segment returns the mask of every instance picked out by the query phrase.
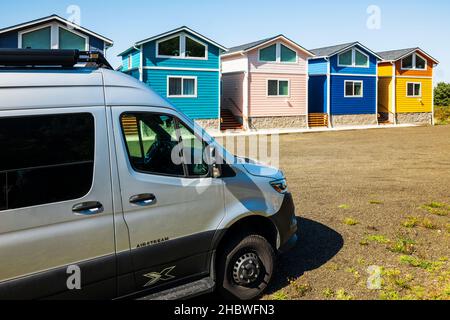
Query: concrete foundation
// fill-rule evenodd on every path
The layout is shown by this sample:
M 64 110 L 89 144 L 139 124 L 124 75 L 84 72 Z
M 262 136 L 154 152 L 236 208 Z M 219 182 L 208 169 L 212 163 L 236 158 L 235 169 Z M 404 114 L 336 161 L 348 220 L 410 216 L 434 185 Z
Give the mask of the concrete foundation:
M 249 129 L 274 129 L 297 128 L 307 128 L 306 116 L 290 116 L 288 117 L 255 117 L 249 118 Z
M 364 114 L 360 115 L 335 115 L 331 116 L 331 122 L 334 128 L 335 127 L 341 126 L 360 125 L 374 125 L 378 124 L 377 115 L 378 114 Z
M 198 119 L 194 121 L 202 127 L 207 130 L 217 130 L 219 129 L 220 121 L 219 119 Z
M 397 113 L 396 117 L 397 119 L 397 123 L 400 124 L 432 124 L 432 113 Z

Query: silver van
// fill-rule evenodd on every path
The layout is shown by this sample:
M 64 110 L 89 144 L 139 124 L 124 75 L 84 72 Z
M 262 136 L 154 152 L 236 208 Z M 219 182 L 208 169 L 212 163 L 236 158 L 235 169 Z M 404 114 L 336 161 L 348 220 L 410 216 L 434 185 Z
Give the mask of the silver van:
M 227 299 L 252 299 L 261 295 L 271 280 L 276 255 L 292 247 L 297 242 L 295 209 L 282 172 L 231 155 L 192 121 L 145 85 L 131 77 L 112 70 L 101 54 L 66 50 L 0 50 L 0 299 L 178 299 L 191 297 L 216 290 Z M 203 156 L 200 161 L 190 161 L 200 148 Z

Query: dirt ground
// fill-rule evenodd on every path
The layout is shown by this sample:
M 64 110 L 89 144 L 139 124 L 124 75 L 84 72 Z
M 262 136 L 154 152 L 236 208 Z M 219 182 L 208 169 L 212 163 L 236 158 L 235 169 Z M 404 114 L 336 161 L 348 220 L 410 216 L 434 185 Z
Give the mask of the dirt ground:
M 450 126 L 422 127 L 285 135 L 280 137 L 281 167 L 286 173 L 290 190 L 295 197 L 299 226 L 299 243 L 292 251 L 280 258 L 273 283 L 264 299 L 450 299 L 450 172 Z M 381 272 L 381 290 L 368 289 L 367 282 L 370 275 L 377 286 L 377 272 Z

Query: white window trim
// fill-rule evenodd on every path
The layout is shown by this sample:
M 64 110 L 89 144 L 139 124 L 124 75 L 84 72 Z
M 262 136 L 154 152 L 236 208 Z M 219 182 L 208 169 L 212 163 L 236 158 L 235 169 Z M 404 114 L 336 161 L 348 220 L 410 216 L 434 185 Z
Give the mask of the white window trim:
M 266 97 L 271 98 L 290 98 L 291 96 L 291 90 L 290 79 L 275 79 L 271 78 L 273 79 L 267 79 L 266 84 Z M 280 95 L 279 92 L 279 82 L 281 81 L 288 82 L 288 95 Z M 277 81 L 277 95 L 269 95 L 269 82 L 272 81 Z
M 127 63 L 128 63 L 127 70 L 131 70 L 132 68 L 132 58 L 133 54 L 131 52 L 128 56 Z
M 169 75 L 171 76 L 167 76 L 167 91 L 166 96 L 169 98 L 197 98 L 198 96 L 198 80 L 196 76 L 183 76 Z M 170 83 L 170 79 L 181 79 L 181 95 L 170 95 L 170 89 L 169 87 Z M 185 78 L 187 80 L 189 79 L 194 80 L 194 91 L 195 91 L 194 95 L 185 95 L 183 94 L 184 90 L 184 82 Z
M 364 96 L 364 81 L 358 80 L 345 80 L 344 83 L 344 97 L 347 98 L 363 98 Z M 360 83 L 361 85 L 361 95 L 349 95 L 348 96 L 346 91 L 347 83 L 353 83 L 353 94 L 355 93 L 355 88 L 354 84 L 356 83 Z
M 259 63 L 278 64 L 298 64 L 299 60 L 298 51 L 289 46 L 281 42 L 276 42 L 278 43 L 268 45 L 259 49 L 258 50 L 258 61 Z M 276 60 L 274 61 L 269 61 L 261 60 L 261 51 L 272 46 L 276 44 Z M 296 61 L 294 62 L 285 62 L 281 61 L 281 45 L 282 45 L 296 53 Z
M 406 97 L 409 98 L 421 98 L 422 96 L 422 83 L 420 82 L 407 82 L 406 87 Z M 409 95 L 408 92 L 408 87 L 410 84 L 414 85 L 415 88 L 415 85 L 419 85 L 420 87 L 420 91 L 419 95 L 414 95 L 414 92 L 413 95 Z M 415 90 L 412 91 L 415 92 Z M 413 89 L 415 89 L 414 87 Z
M 369 55 L 368 55 L 362 51 L 356 48 L 352 48 L 352 49 L 347 50 L 339 54 L 338 55 L 337 60 L 338 58 L 338 67 L 343 67 L 362 68 L 369 68 L 370 66 L 370 59 Z M 345 65 L 340 63 L 340 56 L 343 54 L 349 52 L 347 51 L 352 51 L 352 64 L 350 65 Z M 366 65 L 362 66 L 360 66 L 356 65 L 356 51 L 367 57 L 367 61 Z
M 206 44 L 188 35 L 183 33 L 178 33 L 180 34 L 172 35 L 170 36 L 156 41 L 155 50 L 156 50 L 155 54 L 156 58 L 171 59 L 197 60 L 208 60 L 208 52 L 209 54 L 208 44 Z M 178 37 L 180 37 L 180 44 L 179 42 L 180 50 L 180 56 L 176 56 L 162 55 L 159 54 L 159 43 L 167 41 Z M 186 38 L 189 38 L 194 41 L 197 42 L 205 47 L 205 57 L 187 57 L 186 54 Z
M 426 71 L 428 68 L 428 62 L 426 58 L 425 58 L 421 55 L 417 53 L 413 53 L 402 59 L 401 60 L 401 70 L 409 70 Z M 407 58 L 412 55 L 412 68 L 404 68 L 403 65 L 403 60 Z M 416 63 L 416 57 L 418 56 L 425 61 L 425 66 L 422 70 L 422 68 L 417 68 Z
M 22 39 L 23 35 L 29 33 L 50 27 L 50 49 L 59 49 L 59 29 L 61 28 L 73 33 L 76 35 L 81 37 L 85 39 L 85 50 L 89 52 L 89 37 L 81 33 L 74 29 L 67 28 L 56 22 L 46 24 L 42 25 L 29 29 L 24 30 L 18 33 L 18 48 L 21 49 L 23 48 L 22 43 Z

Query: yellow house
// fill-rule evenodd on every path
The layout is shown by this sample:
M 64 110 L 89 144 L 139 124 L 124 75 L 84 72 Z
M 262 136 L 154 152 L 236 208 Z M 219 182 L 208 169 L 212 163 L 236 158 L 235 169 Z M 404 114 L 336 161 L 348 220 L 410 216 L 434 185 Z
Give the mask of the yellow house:
M 398 124 L 407 123 L 434 124 L 434 105 L 433 98 L 434 88 L 433 79 L 434 69 L 439 62 L 431 56 L 419 48 L 411 48 L 409 49 L 396 50 L 377 53 L 384 59 L 378 65 L 378 75 L 379 79 L 378 88 L 378 115 L 380 123 L 393 123 Z

